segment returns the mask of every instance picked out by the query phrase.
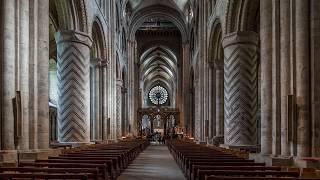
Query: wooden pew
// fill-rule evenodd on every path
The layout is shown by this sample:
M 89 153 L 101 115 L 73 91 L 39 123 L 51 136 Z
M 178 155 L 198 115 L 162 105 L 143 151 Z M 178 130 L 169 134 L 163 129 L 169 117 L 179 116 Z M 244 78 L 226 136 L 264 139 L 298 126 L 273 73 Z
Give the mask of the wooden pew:
M 109 174 L 111 179 L 115 179 L 116 177 L 115 171 L 113 167 L 112 161 L 110 160 L 79 160 L 57 159 L 49 159 L 45 160 L 37 160 L 34 162 L 39 163 L 65 163 L 82 164 L 105 164 L 107 168 L 106 169 L 108 173 Z
M 193 165 L 192 168 L 192 172 L 190 176 L 193 177 L 190 179 L 194 180 L 199 179 L 195 177 L 199 177 L 199 171 L 202 170 L 242 170 L 246 171 L 249 170 L 254 171 L 258 170 L 263 171 L 281 171 L 281 167 L 277 167 L 259 166 L 211 166 L 197 165 Z
M 104 164 L 88 164 L 70 163 L 44 163 L 26 162 L 23 162 L 19 163 L 20 168 L 21 167 L 38 167 L 39 169 L 42 168 L 62 168 L 66 169 L 75 168 L 80 169 L 93 168 L 97 168 L 99 172 L 98 177 L 101 179 L 107 180 L 110 179 L 107 170 L 106 172 L 107 166 Z
M 88 180 L 88 176 L 85 174 L 71 174 L 73 173 L 67 174 L 54 174 L 36 173 L 0 173 L 0 179 L 5 180 L 10 179 L 10 180 L 14 178 L 25 179 L 62 179 L 69 179 L 84 180 Z
M 4 167 L 0 168 L 0 179 L 22 179 L 85 179 L 92 179 L 99 180 L 116 179 L 120 174 L 138 155 L 141 152 L 149 145 L 148 141 L 139 139 L 141 140 L 128 140 L 110 144 L 102 142 L 92 145 L 83 146 L 75 148 L 63 149 L 63 153 L 56 157 L 50 157 L 45 160 L 37 160 L 34 162 L 20 162 L 17 167 Z M 58 144 L 59 148 L 64 146 Z
M 223 176 L 218 176 L 210 175 L 212 176 L 207 176 L 206 175 L 205 180 L 319 180 L 319 178 L 302 178 L 286 177 L 249 177 L 247 176 L 243 177 L 239 177 Z
M 91 179 L 98 180 L 102 178 L 99 178 L 99 169 L 97 168 L 46 168 L 28 167 L 0 167 L 0 173 L 38 173 L 57 174 L 86 174 L 90 180 Z
M 297 178 L 300 176 L 299 172 L 280 171 L 268 171 L 256 170 L 258 171 L 250 170 L 199 170 L 198 172 L 199 176 L 199 180 L 205 180 L 205 176 L 213 175 L 220 176 L 235 176 L 239 177 L 244 176 L 252 177 L 253 176 L 266 177 L 270 176 L 275 177 L 290 177 Z

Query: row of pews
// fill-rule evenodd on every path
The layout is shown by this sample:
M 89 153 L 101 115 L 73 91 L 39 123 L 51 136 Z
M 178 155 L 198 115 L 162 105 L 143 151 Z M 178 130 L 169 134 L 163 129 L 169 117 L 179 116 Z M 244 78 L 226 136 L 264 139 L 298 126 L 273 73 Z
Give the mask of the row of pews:
M 266 166 L 265 163 L 258 163 L 253 160 L 239 156 L 237 153 L 232 153 L 232 150 L 225 152 L 223 148 L 213 147 L 209 147 L 204 145 L 200 145 L 186 141 L 178 140 L 171 140 L 166 142 L 170 151 L 177 163 L 183 171 L 188 180 L 260 180 L 258 179 L 271 180 L 279 179 L 281 180 L 302 179 L 306 180 L 313 179 L 319 179 L 316 174 L 314 169 L 305 169 L 306 173 L 302 176 L 299 168 L 288 168 L 286 169 L 282 167 Z M 309 177 L 302 177 L 307 176 Z
M 99 144 L 89 145 L 82 147 L 68 149 L 58 156 L 52 156 L 42 160 L 36 160 L 33 162 L 20 162 L 17 167 L 0 167 L 0 180 L 15 179 L 60 179 L 103 180 L 112 180 L 117 178 L 124 170 L 138 155 L 141 152 L 149 145 L 148 141 L 135 139 L 136 140 L 128 140 L 110 144 Z

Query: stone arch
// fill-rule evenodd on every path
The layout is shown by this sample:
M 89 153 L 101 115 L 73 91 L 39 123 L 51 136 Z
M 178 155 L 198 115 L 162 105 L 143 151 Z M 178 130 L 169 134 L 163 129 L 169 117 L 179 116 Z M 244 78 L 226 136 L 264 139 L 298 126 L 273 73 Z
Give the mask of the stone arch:
M 91 38 L 92 36 L 93 43 L 91 48 L 94 54 L 90 54 L 96 58 L 106 59 L 106 42 L 105 37 L 106 37 L 104 32 L 103 27 L 99 18 L 100 17 L 95 17 L 95 19 L 92 25 Z
M 257 32 L 259 29 L 258 25 L 259 25 L 257 18 L 259 18 L 259 7 L 260 1 L 258 0 L 229 0 L 227 3 L 226 17 L 226 21 L 224 29 L 224 34 L 228 34 L 233 32 L 242 31 L 253 31 Z
M 101 113 L 102 115 L 102 96 L 103 98 L 102 89 L 102 83 L 103 77 L 101 65 L 102 61 L 106 55 L 105 49 L 106 45 L 104 32 L 103 27 L 99 18 L 95 16 L 91 29 L 92 45 L 90 51 L 91 64 L 90 69 L 90 140 L 101 140 L 103 135 L 102 131 L 103 123 Z
M 164 18 L 170 21 L 177 26 L 177 27 L 180 31 L 182 39 L 182 42 L 186 42 L 188 38 L 187 37 L 187 31 L 185 25 L 186 24 L 180 13 L 176 10 L 167 6 L 160 5 L 158 6 L 152 6 L 144 8 L 133 14 L 131 18 L 131 23 L 129 29 L 130 31 L 129 38 L 133 40 L 135 36 L 135 34 L 138 29 L 143 23 L 146 19 L 150 18 L 159 17 Z
M 223 136 L 224 108 L 223 106 L 224 98 L 223 86 L 224 78 L 223 74 L 224 70 L 223 66 L 224 64 L 224 57 L 222 43 L 222 30 L 220 21 L 217 17 L 211 25 L 208 46 L 208 51 L 209 73 L 209 80 L 210 84 L 209 89 L 209 108 L 210 106 L 209 113 L 209 135 L 210 140 L 216 136 Z
M 50 0 L 50 11 L 56 18 L 59 25 L 59 30 L 75 30 L 83 32 L 88 33 L 88 21 L 87 12 L 84 0 Z
M 221 24 L 219 19 L 215 19 L 215 20 L 212 25 L 211 31 L 209 36 L 208 53 L 209 62 L 214 63 L 213 61 L 218 60 L 223 61 L 223 56 L 222 37 L 222 29 Z

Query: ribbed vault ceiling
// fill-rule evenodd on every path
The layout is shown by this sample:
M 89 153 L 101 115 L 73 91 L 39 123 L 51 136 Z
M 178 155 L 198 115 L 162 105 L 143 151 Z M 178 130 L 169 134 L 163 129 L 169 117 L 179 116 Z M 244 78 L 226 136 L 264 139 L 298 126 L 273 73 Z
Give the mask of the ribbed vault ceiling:
M 181 10 L 179 11 L 183 11 L 188 1 L 189 0 L 129 0 L 130 3 L 132 8 L 134 11 L 148 6 L 157 5 L 166 5 L 172 7 L 176 7 L 174 8 Z
M 176 83 L 177 75 L 177 58 L 175 54 L 171 50 L 166 47 L 162 46 L 155 46 L 148 49 L 144 52 L 142 54 L 140 58 L 140 80 L 145 83 L 144 84 L 144 89 L 146 90 L 151 87 L 154 86 L 160 82 L 164 83 L 164 84 L 169 87 L 166 88 L 174 87 Z
M 138 47 L 143 47 L 139 53 L 139 74 L 140 86 L 143 90 L 145 98 L 147 97 L 150 90 L 154 87 L 159 85 L 167 89 L 174 106 L 174 97 L 177 91 L 177 83 L 179 78 L 178 69 L 178 57 L 180 57 L 179 46 L 180 41 L 184 42 L 187 38 L 186 31 L 186 23 L 184 13 L 188 5 L 189 0 L 129 0 L 127 1 L 130 5 L 132 12 L 130 19 L 130 37 L 132 40 L 136 36 L 136 32 L 140 33 L 139 38 L 143 41 L 138 41 Z M 180 34 L 176 36 L 174 33 L 178 31 Z M 148 41 L 145 36 L 151 39 Z

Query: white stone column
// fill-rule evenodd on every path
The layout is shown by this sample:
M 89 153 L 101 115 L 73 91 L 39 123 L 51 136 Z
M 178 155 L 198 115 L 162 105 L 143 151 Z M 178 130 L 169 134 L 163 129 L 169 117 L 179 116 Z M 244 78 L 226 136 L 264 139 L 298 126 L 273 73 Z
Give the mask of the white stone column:
M 94 96 L 94 110 L 95 108 L 94 113 L 95 113 L 94 116 L 95 117 L 94 120 L 94 140 L 99 140 L 100 138 L 100 125 L 101 127 L 100 118 L 100 99 L 101 101 L 100 92 L 100 71 L 99 60 L 97 60 L 97 63 L 94 68 L 95 73 L 94 86 L 95 86 L 94 91 L 95 91 Z
M 320 122 L 318 118 L 320 115 L 320 76 L 318 75 L 320 68 L 320 60 L 319 62 L 320 53 L 319 48 L 320 50 L 320 25 L 319 21 L 320 15 L 320 1 L 316 0 L 311 0 L 311 36 L 310 40 L 311 48 L 310 46 L 311 52 L 311 88 L 312 88 L 311 93 L 311 98 L 312 104 L 311 102 L 312 109 L 311 107 L 312 126 L 311 124 L 312 130 L 311 129 L 312 135 L 312 154 L 311 156 L 315 157 L 319 157 L 320 155 L 320 133 L 319 135 L 320 129 Z
M 309 31 L 310 13 L 309 9 L 310 1 L 308 0 L 296 0 L 296 79 L 297 85 L 296 89 L 297 115 L 297 152 L 297 156 L 302 157 L 306 157 L 310 155 L 310 92 L 310 53 L 309 40 L 310 36 Z
M 290 0 L 280 0 L 280 26 L 281 24 L 280 33 L 280 79 L 281 93 L 280 91 L 281 97 L 281 155 L 286 156 L 290 155 L 290 143 L 288 140 L 288 127 L 289 123 L 288 114 L 288 109 L 287 98 L 290 93 L 290 17 Z
M 272 38 L 268 37 L 272 42 L 272 142 L 272 154 L 275 156 L 280 154 L 281 152 L 281 103 L 280 98 L 281 100 L 280 91 L 280 21 L 279 23 L 280 17 L 280 0 L 273 0 L 272 3 Z M 263 69 L 262 67 L 261 70 Z
M 127 89 L 123 84 L 122 93 L 122 121 L 121 128 L 122 136 L 126 136 L 128 133 L 128 118 L 127 114 L 128 114 L 127 110 L 128 105 L 127 98 Z M 123 83 L 124 85 L 124 82 Z
M 19 82 L 20 86 L 19 90 L 21 91 L 21 118 L 22 116 L 21 122 L 22 126 L 21 127 L 21 136 L 19 144 L 21 150 L 29 150 L 29 1 L 19 1 L 19 42 L 18 46 L 19 52 L 18 59 L 20 71 L 19 76 Z
M 272 94 L 272 39 L 269 37 L 272 37 L 272 1 L 268 0 L 260 0 L 260 24 L 261 22 L 260 28 L 261 50 L 261 154 L 267 155 L 272 153 Z
M 104 140 L 108 139 L 107 133 L 108 135 L 107 128 L 108 111 L 108 100 L 107 91 L 108 93 L 107 88 L 108 88 L 107 73 L 107 66 L 104 66 L 102 70 L 103 78 L 102 76 L 103 80 L 103 120 L 102 118 L 103 122 L 103 127 L 102 131 L 103 139 Z
M 2 76 L 1 74 L 2 82 L 2 95 L 1 99 L 2 101 L 1 106 L 2 110 L 2 114 L 1 118 L 3 127 L 2 126 L 3 148 L 5 150 L 11 150 L 15 149 L 14 140 L 14 120 L 13 111 L 12 100 L 15 96 L 15 88 L 16 90 L 15 83 L 15 40 L 16 42 L 15 35 L 15 1 L 11 0 L 4 0 L 3 3 L 3 28 L 3 62 L 1 62 L 2 70 Z
M 117 80 L 116 89 L 116 138 L 121 138 L 122 136 L 122 123 L 121 125 L 122 121 L 122 80 Z
M 49 87 L 48 82 L 49 57 L 49 0 L 38 0 L 38 43 L 37 41 L 38 47 L 38 52 L 37 56 L 38 62 L 38 116 L 38 149 L 49 149 L 49 109 L 48 102 L 49 98 L 48 93 L 49 92 L 48 87 Z
M 258 47 L 259 36 L 254 32 L 238 32 L 227 35 L 223 40 L 224 54 L 225 55 L 224 64 L 224 82 L 225 124 L 225 144 L 239 146 L 247 145 L 256 145 L 257 141 L 257 128 L 256 124 L 257 112 L 257 69 Z
M 56 33 L 58 68 L 58 77 L 59 85 L 58 83 L 59 92 L 58 115 L 59 139 L 60 142 L 65 142 L 86 143 L 90 141 L 90 130 L 89 126 L 90 110 L 90 69 L 90 48 L 92 41 L 87 34 L 74 31 L 60 31 Z
M 216 92 L 215 96 L 216 102 L 216 118 L 215 116 L 216 122 L 216 135 L 219 136 L 224 136 L 224 77 L 223 62 L 216 62 L 215 64 L 216 84 L 216 88 L 215 86 Z M 216 60 L 219 61 L 223 61 L 221 60 Z
M 208 101 L 209 99 L 208 107 L 208 111 L 209 129 L 209 137 L 207 138 L 212 139 L 215 135 L 216 137 L 216 92 L 215 87 L 216 85 L 214 64 L 212 63 L 210 63 L 208 64 L 209 68 L 208 89 Z
M 182 70 L 183 77 L 182 75 L 183 80 L 182 89 L 183 96 L 182 100 L 183 106 L 182 110 L 180 110 L 180 118 L 181 126 L 187 129 L 188 127 L 188 131 L 184 133 L 189 133 L 188 136 L 190 133 L 190 123 L 191 119 L 189 111 L 190 101 L 190 89 L 189 85 L 190 79 L 190 69 L 189 67 L 190 63 L 187 63 L 190 61 L 189 56 L 190 50 L 189 52 L 190 47 L 189 49 L 190 44 L 185 42 L 182 45 L 183 61 L 182 59 L 183 72 Z

